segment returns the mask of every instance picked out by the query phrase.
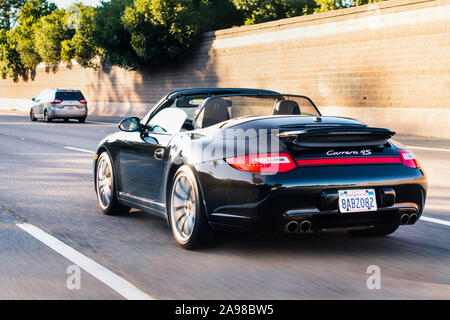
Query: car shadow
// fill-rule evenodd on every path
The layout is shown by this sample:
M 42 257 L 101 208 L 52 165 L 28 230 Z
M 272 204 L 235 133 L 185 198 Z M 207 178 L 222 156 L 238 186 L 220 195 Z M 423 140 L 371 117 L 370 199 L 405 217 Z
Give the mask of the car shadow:
M 325 255 L 333 256 L 349 254 L 353 255 L 375 254 L 381 254 L 388 257 L 409 254 L 416 256 L 418 247 L 425 246 L 418 237 L 417 233 L 410 233 L 406 238 L 404 228 L 413 228 L 409 226 L 399 228 L 395 233 L 384 237 L 358 237 L 352 236 L 345 231 L 312 232 L 297 234 L 288 234 L 284 233 L 274 234 L 267 234 L 244 232 L 215 232 L 211 241 L 201 246 L 195 251 L 207 253 L 223 253 L 245 255 L 277 255 L 281 254 L 289 256 L 306 255 L 304 256 Z M 149 230 L 157 231 L 166 234 L 172 246 L 175 242 L 172 238 L 171 232 L 165 220 L 154 215 L 133 209 L 130 213 L 122 216 L 123 218 L 141 220 Z M 441 250 L 442 248 L 437 243 L 436 247 L 428 247 L 420 253 L 427 255 L 426 251 Z

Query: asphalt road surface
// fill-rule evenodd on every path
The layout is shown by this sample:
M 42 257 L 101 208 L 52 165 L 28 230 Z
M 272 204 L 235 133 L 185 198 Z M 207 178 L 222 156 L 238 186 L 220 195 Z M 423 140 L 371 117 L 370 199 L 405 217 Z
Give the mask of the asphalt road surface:
M 295 235 L 221 234 L 216 246 L 198 251 L 185 251 L 175 244 L 164 220 L 136 210 L 125 216 L 106 217 L 98 210 L 93 185 L 92 166 L 93 152 L 99 139 L 116 130 L 116 125 L 101 123 L 30 122 L 26 116 L 2 112 L 0 116 L 0 299 L 131 299 L 135 298 L 178 299 L 391 299 L 450 299 L 450 149 L 447 142 L 433 144 L 405 136 L 400 140 L 417 147 L 412 149 L 429 175 L 429 194 L 424 215 L 429 220 L 422 220 L 413 226 L 402 226 L 392 235 L 382 238 L 353 238 L 342 232 Z M 367 289 L 368 269 L 371 265 L 379 266 L 381 273 L 381 289 Z

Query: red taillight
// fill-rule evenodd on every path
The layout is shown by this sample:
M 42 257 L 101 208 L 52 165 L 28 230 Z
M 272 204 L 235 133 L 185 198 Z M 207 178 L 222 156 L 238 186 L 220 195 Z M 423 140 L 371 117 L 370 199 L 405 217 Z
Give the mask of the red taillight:
M 352 158 L 333 158 L 325 159 L 321 158 L 317 159 L 301 159 L 297 160 L 297 165 L 302 166 L 315 166 L 338 165 L 347 165 L 370 164 L 391 164 L 400 163 L 403 161 L 398 157 L 354 157 Z
M 272 173 L 285 172 L 289 171 L 295 168 L 296 166 L 290 155 L 286 153 L 281 153 L 279 154 L 261 154 L 241 156 L 229 158 L 225 159 L 227 163 L 237 169 L 250 172 Z
M 87 104 L 87 101 L 85 100 L 78 100 L 80 104 Z
M 398 150 L 401 156 L 402 162 L 405 165 L 412 168 L 418 168 L 420 167 L 418 162 L 413 153 L 410 152 L 406 150 Z
M 62 100 L 53 100 L 55 101 L 51 101 L 50 104 L 58 104 L 62 103 Z

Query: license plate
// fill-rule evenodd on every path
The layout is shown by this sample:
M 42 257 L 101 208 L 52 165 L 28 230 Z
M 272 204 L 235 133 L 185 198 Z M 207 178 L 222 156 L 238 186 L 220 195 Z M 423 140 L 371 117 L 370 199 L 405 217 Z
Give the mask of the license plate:
M 357 190 L 339 190 L 339 209 L 341 213 L 355 212 L 376 211 L 377 209 L 376 198 L 374 189 L 359 189 Z
M 77 108 L 76 106 L 66 106 L 65 109 L 68 110 L 73 110 Z

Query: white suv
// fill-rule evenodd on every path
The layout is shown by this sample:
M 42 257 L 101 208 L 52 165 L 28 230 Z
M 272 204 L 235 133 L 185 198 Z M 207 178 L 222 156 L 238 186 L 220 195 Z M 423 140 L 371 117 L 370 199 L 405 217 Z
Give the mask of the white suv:
M 46 122 L 50 122 L 54 119 L 62 119 L 67 122 L 71 119 L 77 119 L 81 123 L 85 122 L 87 115 L 87 102 L 80 90 L 56 89 L 48 89 L 41 91 L 37 98 L 31 99 L 36 103 L 31 107 L 30 116 L 31 121 L 35 121 L 38 119 L 42 119 Z

